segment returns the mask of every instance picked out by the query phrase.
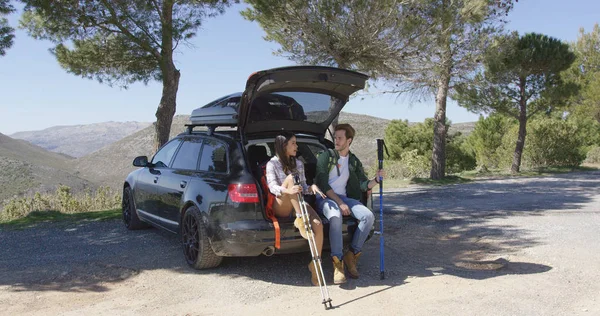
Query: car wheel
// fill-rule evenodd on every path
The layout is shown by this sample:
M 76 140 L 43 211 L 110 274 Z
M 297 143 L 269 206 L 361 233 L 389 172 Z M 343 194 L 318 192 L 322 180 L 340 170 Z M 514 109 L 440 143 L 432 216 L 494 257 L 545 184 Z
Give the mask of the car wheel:
M 136 211 L 132 193 L 130 187 L 125 187 L 123 191 L 122 202 L 122 208 L 123 220 L 125 225 L 127 229 L 131 230 L 135 230 L 145 228 L 149 226 L 140 220 L 138 216 Z
M 183 219 L 182 232 L 183 249 L 185 258 L 188 264 L 195 269 L 204 269 L 216 267 L 222 262 L 222 257 L 216 255 L 210 246 L 206 230 L 206 226 L 203 221 L 199 210 L 195 207 L 191 207 L 186 211 Z

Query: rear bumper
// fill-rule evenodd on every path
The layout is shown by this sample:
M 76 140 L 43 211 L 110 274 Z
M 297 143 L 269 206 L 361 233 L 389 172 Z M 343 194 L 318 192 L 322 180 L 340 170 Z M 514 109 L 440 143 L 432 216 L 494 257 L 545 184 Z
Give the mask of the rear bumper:
M 222 224 L 213 226 L 213 236 L 211 240 L 211 245 L 214 252 L 220 256 L 236 257 L 249 256 L 258 256 L 266 249 L 275 245 L 275 232 L 273 224 L 269 221 L 261 220 L 245 220 Z M 281 249 L 275 249 L 275 254 L 293 253 L 309 251 L 308 242 L 302 238 L 298 230 L 293 226 L 293 222 L 288 220 L 284 220 L 280 222 L 281 234 Z M 349 243 L 353 232 L 359 223 L 353 218 L 348 217 L 344 219 L 343 228 L 343 239 L 345 244 Z M 329 224 L 324 221 L 324 234 L 325 236 L 323 248 L 328 250 L 329 246 L 328 232 L 329 234 Z

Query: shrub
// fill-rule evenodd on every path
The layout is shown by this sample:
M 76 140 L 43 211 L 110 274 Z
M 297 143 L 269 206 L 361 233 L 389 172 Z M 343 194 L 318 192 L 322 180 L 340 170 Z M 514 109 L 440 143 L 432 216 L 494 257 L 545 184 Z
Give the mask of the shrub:
M 544 118 L 534 120 L 529 124 L 526 145 L 525 156 L 530 166 L 534 167 L 557 166 L 578 166 L 584 159 L 581 149 L 583 142 L 578 126 L 574 122 L 561 119 Z
M 465 145 L 472 150 L 475 156 L 477 165 L 484 169 L 491 169 L 500 167 L 503 163 L 503 160 L 506 156 L 507 143 L 503 148 L 503 138 L 507 133 L 516 123 L 516 121 L 498 114 L 493 114 L 485 118 L 481 115 L 474 129 L 467 139 Z M 514 143 L 512 149 L 514 150 Z
M 584 163 L 593 164 L 600 164 L 600 147 L 598 146 L 594 146 L 596 147 L 592 147 L 587 153 L 586 158 L 584 161 Z
M 428 118 L 423 123 L 419 123 L 409 126 L 407 121 L 393 120 L 386 129 L 386 143 L 390 152 L 390 158 L 401 161 L 399 174 L 403 178 L 407 178 L 427 176 L 431 165 L 431 158 L 433 146 L 433 141 L 434 119 Z M 473 153 L 464 144 L 464 137 L 459 133 L 447 137 L 446 156 L 447 173 L 453 173 L 473 169 L 475 165 L 475 161 Z M 448 120 L 446 124 L 446 130 L 450 124 Z
M 448 136 L 446 150 L 446 172 L 449 174 L 475 169 L 476 165 L 476 161 L 475 154 L 466 141 L 467 138 L 460 133 Z
M 426 177 L 429 175 L 430 163 L 430 158 L 417 154 L 417 149 L 402 153 L 402 160 L 385 160 L 384 167 L 386 174 L 386 178 L 391 179 L 404 179 L 416 177 Z M 368 170 L 369 175 L 375 175 L 378 165 L 374 165 Z
M 41 194 L 37 191 L 33 197 L 26 197 L 16 198 L 9 200 L 0 213 L 0 222 L 4 222 L 25 217 L 30 213 L 34 211 L 47 211 L 52 210 L 70 214 L 119 208 L 121 204 L 121 194 L 113 192 L 109 187 L 100 187 L 93 193 L 89 190 L 80 195 L 72 195 L 70 186 L 59 186 L 54 194 Z

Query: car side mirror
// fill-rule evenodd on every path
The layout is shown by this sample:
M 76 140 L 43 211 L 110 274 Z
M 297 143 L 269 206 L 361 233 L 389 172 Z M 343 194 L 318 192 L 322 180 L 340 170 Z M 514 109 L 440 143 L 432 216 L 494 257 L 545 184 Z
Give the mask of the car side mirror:
M 148 157 L 146 156 L 139 156 L 135 158 L 133 162 L 133 166 L 138 167 L 145 167 L 149 166 Z

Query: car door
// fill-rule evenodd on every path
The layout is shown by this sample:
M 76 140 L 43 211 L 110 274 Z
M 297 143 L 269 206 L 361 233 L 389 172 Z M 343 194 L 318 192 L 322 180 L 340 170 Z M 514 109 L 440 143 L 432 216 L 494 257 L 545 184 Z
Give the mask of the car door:
M 223 205 L 226 200 L 229 181 L 228 148 L 224 142 L 211 138 L 206 138 L 203 143 L 202 151 L 200 155 L 199 172 L 191 178 L 194 183 L 194 191 L 196 201 L 200 204 L 201 210 L 208 212 L 212 216 L 213 211 L 223 208 Z
M 169 166 L 174 155 L 181 143 L 181 139 L 175 138 L 166 144 L 155 154 L 150 163 L 139 176 L 136 183 L 135 196 L 139 216 L 158 225 L 161 225 L 158 216 L 159 210 L 163 207 L 158 188 L 159 181 L 165 172 L 169 170 Z
M 184 137 L 182 143 L 176 153 L 170 167 L 164 171 L 159 179 L 157 189 L 161 202 L 161 206 L 156 215 L 160 217 L 166 227 L 170 230 L 176 232 L 179 224 L 180 213 L 183 202 L 183 196 L 189 185 L 191 176 L 197 172 L 199 157 L 202 145 L 202 138 L 194 136 Z

